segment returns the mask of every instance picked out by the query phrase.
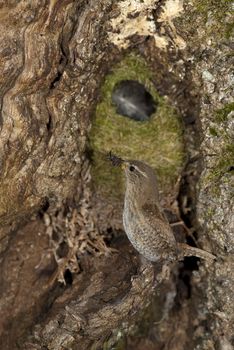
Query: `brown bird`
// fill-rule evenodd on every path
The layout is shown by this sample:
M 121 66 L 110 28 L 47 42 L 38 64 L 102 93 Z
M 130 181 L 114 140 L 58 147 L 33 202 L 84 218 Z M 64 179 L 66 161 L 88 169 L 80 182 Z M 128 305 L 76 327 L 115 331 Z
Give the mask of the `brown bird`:
M 126 186 L 123 216 L 123 223 L 125 231 L 130 241 L 136 250 L 147 259 L 152 262 L 163 261 L 170 262 L 183 259 L 186 256 L 194 256 L 208 260 L 214 260 L 215 256 L 205 251 L 198 248 L 192 247 L 186 244 L 176 242 L 175 236 L 159 202 L 158 184 L 156 176 L 153 169 L 148 165 L 140 161 L 134 160 L 124 160 L 110 153 L 109 158 L 114 166 L 120 166 L 124 169 L 126 181 Z

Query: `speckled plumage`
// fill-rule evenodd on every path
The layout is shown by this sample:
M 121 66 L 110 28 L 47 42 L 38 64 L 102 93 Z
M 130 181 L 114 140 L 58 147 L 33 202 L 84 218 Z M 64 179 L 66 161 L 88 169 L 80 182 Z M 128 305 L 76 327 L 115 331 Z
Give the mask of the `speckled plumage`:
M 125 231 L 130 241 L 136 250 L 147 259 L 153 262 L 164 260 L 168 262 L 178 260 L 186 256 L 196 256 L 208 260 L 213 260 L 215 257 L 211 254 L 200 249 L 188 246 L 187 244 L 177 243 L 172 230 L 164 214 L 159 202 L 157 179 L 152 168 L 143 162 L 132 160 L 126 161 L 122 160 L 122 167 L 125 169 L 126 187 L 123 216 L 123 223 Z

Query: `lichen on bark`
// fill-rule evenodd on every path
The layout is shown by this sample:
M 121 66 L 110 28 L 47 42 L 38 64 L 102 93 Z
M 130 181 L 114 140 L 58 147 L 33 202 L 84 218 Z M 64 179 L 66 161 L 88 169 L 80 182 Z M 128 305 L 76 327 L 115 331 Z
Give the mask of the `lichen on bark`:
M 0 267 L 1 271 L 0 330 L 1 347 L 5 349 L 81 349 L 102 348 L 105 343 L 110 349 L 117 338 L 134 330 L 129 338 L 125 338 L 125 348 L 131 349 L 168 347 L 172 349 L 229 349 L 233 344 L 233 311 L 231 298 L 233 289 L 233 223 L 232 219 L 233 197 L 231 190 L 233 175 L 232 154 L 233 125 L 230 42 L 231 30 L 229 1 L 216 2 L 201 0 L 192 2 L 177 0 L 137 2 L 120 1 L 50 1 L 34 2 L 28 0 L 23 2 L 14 1 L 1 5 L 0 14 L 1 63 L 0 170 Z M 217 262 L 211 266 L 191 260 L 174 267 L 168 282 L 156 286 L 156 307 L 149 312 L 152 321 L 144 324 L 144 332 L 138 333 L 130 326 L 141 316 L 148 318 L 144 311 L 153 294 L 154 274 L 152 265 L 142 262 L 123 236 L 121 220 L 121 203 L 101 199 L 93 189 L 88 170 L 90 166 L 88 143 L 95 110 L 101 98 L 101 88 L 111 72 L 130 52 L 140 57 L 152 74 L 149 86 L 180 115 L 183 122 L 186 160 L 180 180 L 162 201 L 172 222 L 182 218 L 189 227 L 190 240 L 217 255 Z M 180 240 L 185 239 L 185 232 L 174 228 Z M 108 256 L 110 246 L 119 251 Z

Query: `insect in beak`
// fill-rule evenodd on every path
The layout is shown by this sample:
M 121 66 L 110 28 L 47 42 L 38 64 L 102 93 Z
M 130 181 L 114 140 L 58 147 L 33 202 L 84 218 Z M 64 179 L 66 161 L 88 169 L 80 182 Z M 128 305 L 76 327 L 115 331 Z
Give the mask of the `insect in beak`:
M 119 157 L 113 154 L 112 154 L 111 150 L 108 154 L 107 158 L 110 162 L 111 160 L 112 165 L 116 167 L 122 166 L 121 167 L 122 169 L 125 163 L 125 161 Z

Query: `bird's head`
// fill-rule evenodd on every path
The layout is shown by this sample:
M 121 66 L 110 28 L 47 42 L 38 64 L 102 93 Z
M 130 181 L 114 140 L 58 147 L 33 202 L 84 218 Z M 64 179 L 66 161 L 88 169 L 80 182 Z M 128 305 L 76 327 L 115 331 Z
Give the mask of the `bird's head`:
M 150 166 L 143 162 L 138 160 L 125 160 L 113 155 L 112 156 L 113 159 L 109 158 L 114 166 L 120 166 L 124 170 L 126 182 L 126 195 L 130 196 L 134 196 L 136 199 L 144 201 L 147 200 L 158 200 L 159 197 L 158 192 L 158 184 L 156 175 L 154 171 Z
M 126 181 L 126 186 L 130 188 L 135 191 L 140 192 L 139 191 L 146 194 L 154 192 L 154 189 L 157 188 L 157 179 L 154 171 L 150 166 L 145 163 L 141 161 L 135 160 L 127 160 L 123 162 L 121 166 L 124 170 Z

